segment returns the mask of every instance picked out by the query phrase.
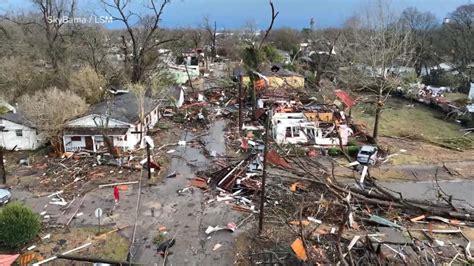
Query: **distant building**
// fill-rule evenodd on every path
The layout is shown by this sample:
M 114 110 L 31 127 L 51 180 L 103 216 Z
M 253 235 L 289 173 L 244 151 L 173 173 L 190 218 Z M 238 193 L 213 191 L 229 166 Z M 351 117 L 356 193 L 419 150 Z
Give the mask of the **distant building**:
M 140 134 L 144 135 L 147 128 L 153 128 L 158 121 L 159 117 L 159 102 L 145 96 L 144 105 L 145 116 L 143 126 L 141 123 L 139 117 L 140 108 L 137 97 L 132 93 L 125 93 L 114 97 L 110 102 L 102 102 L 93 106 L 88 112 L 81 116 L 71 120 L 66 123 L 63 135 L 64 151 L 73 151 L 84 150 L 96 151 L 106 146 L 103 135 L 104 129 L 108 136 L 112 142 L 114 147 L 124 150 L 134 150 L 140 143 Z
M 200 75 L 199 66 L 194 66 L 174 65 L 169 65 L 168 67 L 168 71 L 173 75 L 174 79 L 177 84 L 183 84 L 187 83 L 189 79 L 193 80 L 199 77 Z
M 290 64 L 291 62 L 291 58 L 290 53 L 283 50 L 277 49 L 277 52 L 282 59 L 282 63 L 285 64 Z

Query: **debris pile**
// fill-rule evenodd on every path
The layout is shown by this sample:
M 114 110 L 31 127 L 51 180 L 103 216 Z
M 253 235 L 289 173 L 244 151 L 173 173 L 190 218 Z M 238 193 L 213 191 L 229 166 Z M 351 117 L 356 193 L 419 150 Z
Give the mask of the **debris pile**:
M 440 202 L 435 203 L 431 202 L 404 198 L 401 193 L 390 191 L 377 183 L 375 179 L 368 174 L 365 180 L 367 188 L 363 189 L 356 185 L 343 184 L 336 180 L 330 171 L 311 158 L 299 158 L 288 159 L 294 168 L 286 170 L 285 176 L 280 169 L 270 169 L 268 178 L 272 181 L 267 187 L 264 236 L 266 240 L 260 243 L 266 250 L 279 248 L 271 245 L 281 245 L 285 240 L 293 251 L 292 255 L 303 261 L 313 264 L 331 264 L 335 263 L 360 264 L 391 264 L 472 263 L 470 240 L 464 232 L 471 232 L 474 224 L 474 208 L 457 204 L 440 189 Z M 289 229 L 286 234 L 274 227 L 276 225 Z
M 34 164 L 32 167 L 35 171 L 42 173 L 38 186 L 30 189 L 37 189 L 44 192 L 53 192 L 62 189 L 64 198 L 70 200 L 77 194 L 84 193 L 96 187 L 93 183 L 96 182 L 102 183 L 111 182 L 117 177 L 126 182 L 129 178 L 133 178 L 133 171 L 141 169 L 140 162 L 132 156 L 118 158 L 114 158 L 104 155 L 91 156 L 89 153 L 82 152 L 78 153 L 67 153 L 63 158 L 59 159 L 49 158 L 46 162 Z

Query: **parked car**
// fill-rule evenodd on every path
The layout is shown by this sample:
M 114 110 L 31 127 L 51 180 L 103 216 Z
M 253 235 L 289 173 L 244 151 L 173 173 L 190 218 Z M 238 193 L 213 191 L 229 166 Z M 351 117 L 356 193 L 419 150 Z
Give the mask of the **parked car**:
M 0 188 L 0 205 L 4 205 L 5 204 L 9 202 L 7 201 L 9 201 L 11 197 L 11 193 L 10 191 L 6 189 Z
M 378 150 L 377 147 L 369 145 L 365 145 L 363 146 L 362 146 L 357 155 L 357 160 L 360 164 L 367 165 L 373 165 L 376 163 L 377 159 L 377 154 Z

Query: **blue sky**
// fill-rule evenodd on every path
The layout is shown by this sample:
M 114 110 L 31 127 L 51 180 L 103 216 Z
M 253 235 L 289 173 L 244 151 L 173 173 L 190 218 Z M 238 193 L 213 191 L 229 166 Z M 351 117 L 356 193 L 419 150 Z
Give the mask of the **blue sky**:
M 204 16 L 208 16 L 217 22 L 219 28 L 240 28 L 248 21 L 255 21 L 259 28 L 265 28 L 269 20 L 270 9 L 267 0 L 172 0 L 164 12 L 162 26 L 167 27 L 194 27 L 199 24 Z M 346 19 L 355 14 L 360 13 L 371 4 L 375 2 L 374 0 L 274 0 L 275 5 L 280 14 L 274 27 L 291 27 L 299 29 L 308 26 L 311 18 L 315 19 L 316 28 L 333 27 L 341 26 Z M 390 0 L 391 8 L 398 13 L 406 7 L 415 7 L 421 11 L 432 11 L 440 21 L 450 12 L 460 5 L 470 3 L 470 0 Z M 26 10 L 32 7 L 29 0 L 0 0 L 0 10 Z M 99 0 L 78 0 L 80 8 L 94 12 L 99 15 L 106 15 L 99 4 Z M 145 0 L 132 0 L 134 6 L 138 9 L 144 10 L 142 5 Z M 113 28 L 121 27 L 120 23 L 114 22 L 107 26 Z

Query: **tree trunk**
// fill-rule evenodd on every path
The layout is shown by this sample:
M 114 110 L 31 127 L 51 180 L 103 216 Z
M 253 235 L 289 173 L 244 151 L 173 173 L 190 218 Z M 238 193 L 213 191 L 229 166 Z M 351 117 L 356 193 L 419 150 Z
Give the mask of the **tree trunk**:
M 61 137 L 54 137 L 52 138 L 51 139 L 51 144 L 54 154 L 58 155 L 56 156 L 60 156 L 64 153 L 63 148 L 62 141 Z
M 375 117 L 373 132 L 373 137 L 372 135 L 373 140 L 372 140 L 374 144 L 377 143 L 378 134 L 379 126 L 379 122 L 382 109 L 382 103 L 380 99 L 379 99 L 376 104 Z
M 3 152 L 4 148 L 2 147 L 0 147 L 0 180 L 2 184 L 6 184 L 6 173 L 4 165 L 4 154 Z
M 252 120 L 256 120 L 256 93 L 254 84 L 255 80 L 254 76 L 253 78 L 253 72 L 250 76 L 250 87 L 251 91 L 252 109 Z

